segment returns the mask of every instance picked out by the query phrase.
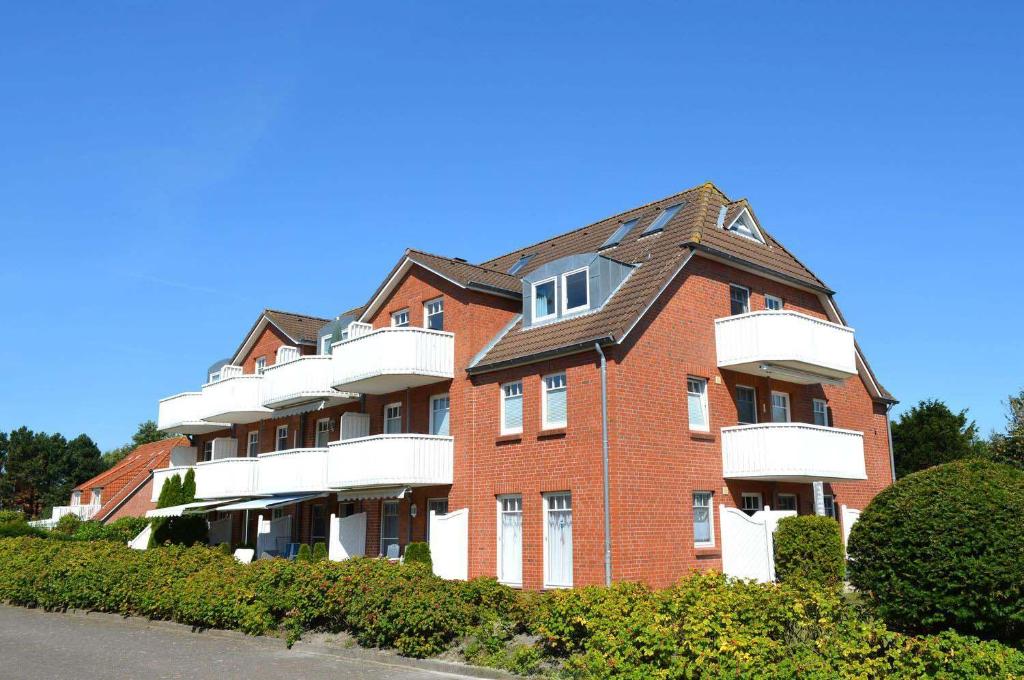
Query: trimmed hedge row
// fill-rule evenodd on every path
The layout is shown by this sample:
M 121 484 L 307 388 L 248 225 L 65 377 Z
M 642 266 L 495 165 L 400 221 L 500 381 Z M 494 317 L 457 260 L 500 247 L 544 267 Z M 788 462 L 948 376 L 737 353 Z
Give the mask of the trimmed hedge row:
M 837 521 L 828 516 L 800 515 L 781 519 L 774 534 L 774 554 L 777 579 L 784 582 L 804 582 L 829 587 L 838 587 L 843 581 L 845 562 L 841 530 Z
M 534 672 L 542 662 L 573 677 L 604 678 L 746 677 L 782 678 L 885 677 L 1004 677 L 1024 674 L 1024 654 L 1014 649 L 949 632 L 929 637 L 904 636 L 865 616 L 841 596 L 839 589 L 730 582 L 718 574 L 696 574 L 661 592 L 634 583 L 539 594 L 517 592 L 489 578 L 457 583 L 438 579 L 420 564 L 395 565 L 385 560 L 358 558 L 339 563 L 264 560 L 243 566 L 215 548 L 168 546 L 140 552 L 112 542 L 63 542 L 18 538 L 0 540 L 0 601 L 50 609 L 79 608 L 173 620 L 194 626 L 236 629 L 253 634 L 283 632 L 291 641 L 307 630 L 349 631 L 360 644 L 394 648 L 404 655 L 423 657 L 444 653 L 459 641 L 467 659 L 524 672 Z

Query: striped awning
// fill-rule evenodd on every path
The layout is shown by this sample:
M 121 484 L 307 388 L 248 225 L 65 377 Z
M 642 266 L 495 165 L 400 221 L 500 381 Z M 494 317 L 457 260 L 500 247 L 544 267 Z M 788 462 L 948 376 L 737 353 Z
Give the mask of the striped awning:
M 145 513 L 145 517 L 174 517 L 181 516 L 187 512 L 196 511 L 203 509 L 212 509 L 216 506 L 226 503 L 230 503 L 238 499 L 222 499 L 215 501 L 209 501 L 195 502 L 174 506 L 150 510 Z
M 342 502 L 346 501 L 384 499 L 398 499 L 402 498 L 410 491 L 409 487 L 400 486 L 398 487 L 379 487 L 348 490 L 344 490 L 337 492 L 337 500 Z

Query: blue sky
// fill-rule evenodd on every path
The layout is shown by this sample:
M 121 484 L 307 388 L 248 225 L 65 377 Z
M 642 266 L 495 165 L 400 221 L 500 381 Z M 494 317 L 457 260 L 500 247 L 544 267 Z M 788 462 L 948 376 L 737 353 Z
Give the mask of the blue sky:
M 1002 399 L 1024 386 L 1024 316 L 1018 311 L 1024 230 L 1017 202 L 1024 177 L 1021 5 L 946 3 L 388 3 L 8 3 L 0 11 L 0 301 L 0 431 L 20 426 L 92 436 L 105 450 L 128 439 L 139 421 L 155 417 L 158 398 L 200 386 L 206 366 L 231 352 L 264 306 L 328 316 L 364 301 L 407 245 L 478 261 L 710 179 L 733 197 L 748 196 L 763 223 L 830 285 L 879 376 L 906 406 L 931 396 L 970 411 L 984 431 L 1004 426 Z

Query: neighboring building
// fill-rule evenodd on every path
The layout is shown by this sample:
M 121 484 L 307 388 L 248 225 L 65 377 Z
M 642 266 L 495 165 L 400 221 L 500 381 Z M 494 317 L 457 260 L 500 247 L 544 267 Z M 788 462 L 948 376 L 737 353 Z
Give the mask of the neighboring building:
M 606 574 L 606 496 L 611 577 L 667 585 L 694 568 L 722 568 L 719 505 L 755 512 L 763 507 L 834 514 L 841 504 L 860 509 L 893 479 L 887 412 L 895 401 L 873 375 L 827 286 L 767 232 L 745 200 L 731 201 L 713 185 L 705 184 L 479 264 L 408 249 L 367 303 L 332 320 L 265 310 L 231 357 L 210 367 L 201 389 L 160 401 L 159 428 L 190 435 L 192 460 L 155 474 L 158 480 L 196 466 L 197 498 L 208 499 L 219 542 L 263 542 L 261 550 L 289 541 L 316 542 L 342 530 L 357 553 L 395 555 L 409 542 L 428 539 L 428 515 L 468 509 L 466 571 L 532 589 L 602 583 Z

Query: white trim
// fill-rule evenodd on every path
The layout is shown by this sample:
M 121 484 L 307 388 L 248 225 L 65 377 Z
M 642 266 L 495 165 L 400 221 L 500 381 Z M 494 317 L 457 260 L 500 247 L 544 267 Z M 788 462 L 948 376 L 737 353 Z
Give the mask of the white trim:
M 788 392 L 776 390 L 772 390 L 770 403 L 771 407 L 771 417 L 769 422 L 792 422 L 792 417 L 790 396 Z M 786 421 L 779 421 L 775 420 L 775 410 L 774 397 L 776 396 L 781 396 L 785 397 L 785 401 Z
M 686 382 L 687 408 L 687 416 L 688 428 L 691 431 L 704 432 L 710 432 L 710 417 L 708 397 L 708 379 L 700 376 L 686 375 Z M 691 380 L 703 386 L 700 396 L 701 398 L 701 406 L 705 422 L 703 426 L 695 425 L 690 417 L 689 408 L 690 391 L 689 386 Z
M 405 307 L 390 313 L 391 327 L 396 328 L 411 327 L 411 317 L 409 308 Z M 396 324 L 396 317 L 403 314 L 405 315 L 405 324 Z
M 252 350 L 256 340 L 266 327 L 268 325 L 272 325 L 294 345 L 307 345 L 311 343 L 303 342 L 291 336 L 275 323 L 268 318 L 265 314 L 261 314 L 261 317 L 240 347 L 227 363 L 229 364 L 236 365 Z
M 288 427 L 287 423 L 276 427 L 275 430 L 274 451 L 280 451 L 287 450 L 292 447 L 288 447 Z M 281 433 L 283 429 L 285 442 L 284 448 L 281 448 Z
M 258 356 L 254 360 L 254 374 L 259 375 L 263 374 L 267 367 L 267 359 L 265 355 Z
M 765 293 L 765 309 L 767 310 L 780 311 L 784 309 L 784 301 L 781 297 L 774 295 Z M 771 307 L 769 304 L 770 299 L 778 302 L 778 307 Z
M 562 429 L 567 427 L 568 413 L 568 385 L 567 376 L 565 371 L 559 371 L 542 376 L 541 383 L 542 420 L 541 425 L 542 430 Z M 547 398 L 549 390 L 546 380 L 561 376 L 564 384 L 559 387 L 550 388 L 550 391 L 561 390 L 565 392 L 566 402 L 566 412 L 564 420 L 551 423 L 548 422 L 547 411 L 548 407 Z
M 325 448 L 330 442 L 330 432 L 331 418 L 321 418 L 316 421 L 314 432 L 314 448 Z M 322 446 L 319 441 L 319 435 L 321 432 L 320 425 L 326 422 L 326 428 L 322 431 L 327 433 L 327 440 Z
M 730 316 L 737 316 L 741 314 L 746 314 L 751 312 L 751 288 L 739 284 L 729 283 L 729 290 Z M 746 310 L 742 312 L 736 313 L 732 311 L 732 304 L 733 300 L 732 295 L 733 288 L 745 291 L 747 296 L 746 303 Z
M 333 333 L 328 335 L 322 336 L 320 339 L 320 355 L 330 355 L 331 346 L 333 343 Z
M 402 402 L 392 402 L 385 405 L 383 409 L 383 415 L 382 430 L 383 434 L 398 434 L 403 433 L 402 424 L 403 413 L 402 412 Z M 397 417 L 399 428 L 397 432 L 389 432 L 387 428 L 389 419 L 388 414 L 388 410 L 394 407 L 398 407 L 398 415 Z
M 572 588 L 574 584 L 575 568 L 575 531 L 573 537 L 573 549 L 570 554 L 573 561 L 573 572 L 570 577 L 571 583 L 565 584 L 552 584 L 549 579 L 548 564 L 548 527 L 549 499 L 556 496 L 568 496 L 570 505 L 569 511 L 571 516 L 573 516 L 572 500 L 572 495 L 571 491 L 558 491 L 556 492 L 548 492 L 542 493 L 543 523 L 543 587 L 547 589 L 555 589 Z
M 419 262 L 413 261 L 408 255 L 404 255 L 402 261 L 398 266 L 393 275 L 389 277 L 380 291 L 369 303 L 357 320 L 363 322 L 374 314 L 394 289 L 394 285 L 403 277 L 414 264 L 461 288 L 467 288 L 465 286 L 438 271 Z
M 694 535 L 694 547 L 699 548 L 710 548 L 716 545 L 715 538 L 714 509 L 714 494 L 712 491 L 700 490 L 694 490 L 691 495 L 691 517 L 695 530 L 696 524 L 695 512 L 697 508 L 696 503 L 696 498 L 697 494 L 706 494 L 708 498 L 708 520 L 710 532 L 710 541 L 697 541 Z
M 744 499 L 757 497 L 758 503 L 758 507 L 756 511 L 764 510 L 763 496 L 761 492 L 741 492 L 741 502 L 740 511 L 747 512 L 748 510 L 745 506 Z
M 540 321 L 544 321 L 556 318 L 558 314 L 558 276 L 554 276 L 535 282 L 531 283 L 531 294 L 530 298 L 531 306 L 531 326 Z M 553 309 L 552 313 L 542 316 L 536 316 L 537 302 L 536 290 L 538 286 L 543 285 L 549 282 L 553 284 L 553 305 Z
M 753 400 L 754 412 L 754 421 L 751 423 L 745 423 L 739 420 L 739 410 L 737 407 L 737 421 L 741 424 L 757 424 L 759 421 L 757 393 L 756 387 L 749 385 L 739 384 L 735 384 L 734 387 L 738 391 L 740 388 L 752 390 L 754 396 Z M 733 397 L 738 401 L 735 391 Z
M 254 455 L 258 456 L 260 453 L 259 449 L 260 447 L 260 430 L 257 428 L 248 431 L 247 435 L 246 454 L 247 457 L 254 457 Z M 256 453 L 252 454 L 251 448 L 254 443 L 256 444 Z M 253 435 L 256 435 L 255 442 L 253 440 Z
M 759 226 L 747 207 L 743 207 L 734 219 L 727 225 L 723 227 L 724 230 L 750 240 L 766 245 L 766 240 Z M 733 226 L 745 216 L 748 218 L 749 222 L 744 219 L 744 224 L 749 226 L 753 236 L 744 233 L 733 229 Z
M 448 426 L 449 432 L 444 433 L 442 436 L 449 436 L 451 423 L 451 412 L 450 393 L 445 392 L 429 396 L 428 403 L 429 412 L 428 417 L 428 432 L 433 435 L 438 433 L 434 432 L 435 427 L 434 416 L 435 412 L 434 405 L 435 401 L 442 399 L 448 399 Z
M 523 430 L 524 410 L 524 387 L 522 379 L 500 384 L 500 416 L 499 431 L 503 435 L 521 434 Z M 506 428 L 505 419 L 505 402 L 506 398 L 513 398 L 519 396 L 521 405 L 520 424 L 519 428 Z M 509 386 L 519 384 L 519 394 L 512 397 L 507 396 L 505 390 L 506 386 Z
M 394 505 L 396 509 L 395 517 L 396 521 L 396 534 L 394 539 L 399 547 L 399 555 L 401 555 L 401 523 L 400 519 L 401 513 L 400 501 L 397 499 L 382 499 L 380 509 L 380 530 L 378 550 L 380 557 L 387 557 L 383 544 L 385 539 L 384 530 L 385 507 L 390 504 Z
M 429 322 L 431 314 L 429 312 L 429 305 L 437 303 L 440 303 L 441 307 L 440 313 L 442 317 L 442 327 L 438 329 L 434 329 L 432 330 L 444 331 L 444 296 L 439 296 L 423 302 L 423 327 L 426 329 L 430 329 Z
M 583 267 L 561 274 L 561 284 L 562 292 L 561 296 L 562 306 L 562 314 L 565 315 L 585 311 L 590 309 L 589 267 Z M 567 282 L 568 277 L 581 272 L 585 274 L 584 278 L 586 293 L 586 301 L 584 305 L 571 308 L 568 307 L 567 293 L 568 289 Z
M 812 401 L 812 417 L 818 413 L 816 406 L 821 405 L 822 409 L 821 411 L 824 415 L 824 422 L 820 423 L 814 422 L 814 424 L 826 427 L 832 426 L 829 418 L 828 403 L 825 399 L 814 398 Z
M 498 582 L 511 587 L 522 588 L 522 551 L 523 541 L 521 524 L 520 543 L 520 581 L 511 581 L 503 579 L 502 573 L 502 518 L 504 513 L 503 504 L 504 500 L 519 499 L 519 514 L 521 523 L 524 519 L 523 504 L 523 496 L 520 492 L 510 494 L 501 494 L 496 496 L 496 577 Z

